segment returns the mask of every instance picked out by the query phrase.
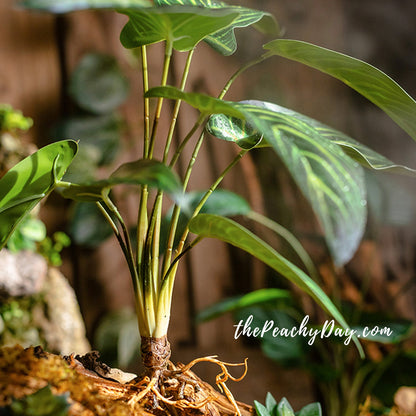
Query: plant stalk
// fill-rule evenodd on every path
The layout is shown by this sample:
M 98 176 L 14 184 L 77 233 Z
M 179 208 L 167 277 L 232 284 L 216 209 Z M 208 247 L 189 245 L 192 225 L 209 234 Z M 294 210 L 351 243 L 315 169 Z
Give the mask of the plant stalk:
M 163 102 L 163 97 L 159 97 L 156 108 L 155 113 L 151 136 L 150 139 L 148 158 L 152 158 L 153 157 L 156 135 L 160 118 Z M 166 86 L 169 70 L 173 47 L 171 41 L 166 41 L 165 50 L 165 57 L 164 61 L 162 77 L 161 82 L 161 86 Z

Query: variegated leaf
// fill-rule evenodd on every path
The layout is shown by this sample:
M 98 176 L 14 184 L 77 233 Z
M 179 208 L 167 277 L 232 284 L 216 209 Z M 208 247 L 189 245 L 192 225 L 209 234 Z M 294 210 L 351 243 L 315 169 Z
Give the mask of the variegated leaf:
M 120 38 L 122 45 L 126 48 L 132 48 L 164 41 L 171 43 L 174 48 L 179 51 L 187 51 L 193 49 L 201 40 L 223 28 L 227 27 L 240 15 L 237 11 L 230 9 L 210 9 L 188 6 L 171 6 L 162 8 L 146 8 L 133 10 L 120 10 L 129 17 L 129 21 L 124 27 L 121 33 Z
M 303 193 L 310 202 L 324 230 L 326 240 L 335 262 L 340 265 L 349 261 L 357 248 L 362 237 L 366 221 L 366 198 L 363 172 L 360 166 L 343 152 L 339 146 L 320 133 L 317 129 L 301 120 L 267 109 L 245 103 L 235 103 L 224 101 L 216 108 L 217 99 L 206 97 L 196 100 L 196 94 L 190 95 L 173 88 L 159 88 L 149 91 L 149 95 L 160 96 L 168 98 L 182 99 L 192 105 L 202 101 L 207 108 L 210 101 L 211 113 L 219 113 L 221 106 L 223 112 L 233 117 L 236 110 L 244 115 L 244 119 L 271 145 L 285 164 Z
M 263 26 L 268 31 L 272 30 L 276 33 L 277 29 L 277 24 L 272 16 L 268 13 L 239 6 L 230 6 L 223 2 L 208 0 L 155 0 L 155 4 L 159 6 L 170 6 L 175 5 L 192 6 L 196 6 L 214 9 L 228 9 L 237 12 L 239 17 L 233 21 L 230 25 L 225 28 L 218 31 L 211 35 L 207 36 L 204 40 L 217 51 L 224 55 L 231 55 L 237 50 L 237 44 L 234 32 L 235 29 L 249 26 L 259 22 L 262 20 L 266 20 Z

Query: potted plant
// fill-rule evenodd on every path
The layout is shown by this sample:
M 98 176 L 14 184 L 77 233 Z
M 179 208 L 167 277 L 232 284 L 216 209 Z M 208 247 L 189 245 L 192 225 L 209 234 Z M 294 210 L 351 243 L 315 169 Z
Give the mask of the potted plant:
M 148 411 L 153 407 L 177 414 L 195 411 L 242 414 L 245 410 L 237 404 L 225 383 L 231 377 L 226 364 L 213 357 L 196 359 L 186 366 L 175 366 L 169 360 L 171 351 L 167 336 L 171 311 L 172 293 L 179 260 L 205 238 L 216 238 L 231 244 L 255 256 L 312 297 L 347 332 L 349 325 L 332 301 L 311 277 L 280 254 L 258 236 L 228 217 L 252 213 L 248 205 L 234 194 L 220 189 L 224 176 L 253 148 L 267 148 L 275 152 L 311 205 L 320 223 L 335 264 L 342 265 L 352 257 L 363 234 L 366 218 L 366 195 L 362 167 L 414 175 L 415 170 L 397 165 L 341 132 L 277 104 L 257 101 L 232 102 L 224 98 L 238 76 L 249 68 L 275 56 L 285 57 L 317 69 L 339 79 L 377 105 L 411 136 L 416 139 L 416 102 L 397 84 L 385 74 L 368 64 L 346 55 L 304 42 L 279 38 L 267 43 L 262 54 L 239 69 L 219 91 L 217 98 L 187 90 L 186 85 L 195 49 L 202 40 L 223 55 L 230 55 L 237 48 L 234 29 L 254 25 L 265 32 L 277 28 L 273 17 L 264 12 L 207 0 L 156 0 L 152 3 L 146 0 L 73 1 L 25 0 L 22 5 L 60 13 L 85 8 L 116 8 L 130 19 L 121 32 L 120 39 L 123 47 L 139 49 L 143 83 L 143 137 L 137 138 L 142 144 L 143 154 L 141 159 L 123 164 L 106 179 L 75 183 L 61 178 L 76 155 L 78 144 L 75 140 L 63 140 L 44 147 L 11 169 L 0 182 L 0 242 L 3 247 L 16 226 L 29 211 L 55 188 L 66 198 L 94 203 L 111 226 L 124 255 L 132 277 L 145 373 L 140 381 L 128 389 L 132 406 L 141 403 Z M 194 164 L 207 133 L 238 146 L 242 149 L 204 193 L 188 193 L 189 178 L 197 173 Z M 133 239 L 112 197 L 111 189 L 118 185 L 134 185 L 140 196 L 135 235 Z M 216 381 L 230 403 L 224 411 L 224 401 L 189 371 L 200 360 L 215 363 L 222 369 Z M 163 69 L 159 86 L 149 86 L 147 51 L 151 44 L 164 42 Z M 172 140 L 181 106 L 186 103 L 199 111 L 193 126 L 174 149 Z M 179 86 L 168 85 L 172 54 L 186 53 L 186 61 Z M 166 100 L 173 100 L 169 129 L 163 132 L 158 125 Z M 178 158 L 185 158 L 184 148 L 192 148 L 184 176 L 179 178 L 175 171 Z M 168 216 L 169 227 L 166 236 L 162 235 L 164 205 L 173 200 L 173 207 Z M 260 216 L 251 215 L 251 219 L 258 220 L 276 230 L 276 224 Z M 155 155 L 155 141 L 164 143 L 163 155 Z M 361 355 L 362 348 L 357 337 L 352 334 L 352 339 Z M 297 248 L 298 244 L 291 234 L 285 233 Z M 71 357 L 71 365 L 77 365 Z

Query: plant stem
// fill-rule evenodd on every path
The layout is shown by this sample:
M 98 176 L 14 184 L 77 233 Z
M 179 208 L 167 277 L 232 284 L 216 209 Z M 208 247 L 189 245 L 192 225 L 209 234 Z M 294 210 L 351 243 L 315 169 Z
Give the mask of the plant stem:
M 163 102 L 163 97 L 160 97 L 158 100 L 155 112 L 154 122 L 153 123 L 152 132 L 150 140 L 148 157 L 152 159 L 154 149 L 156 134 L 158 126 L 162 108 Z M 165 86 L 166 85 L 169 72 L 169 68 L 172 54 L 172 41 L 166 41 L 165 50 L 165 56 L 162 75 L 161 86 Z
M 229 80 L 226 84 L 221 92 L 218 97 L 219 99 L 223 99 L 223 98 L 226 94 L 231 86 L 238 76 L 239 76 L 245 71 L 251 67 L 263 61 L 269 57 L 265 55 L 260 56 L 262 57 L 257 58 L 254 60 L 249 62 L 236 71 Z
M 162 276 L 166 275 L 171 259 L 173 248 L 177 225 L 179 217 L 180 211 L 180 206 L 176 204 L 173 211 L 170 226 L 168 237 L 167 246 L 163 263 L 162 268 Z M 204 133 L 201 134 L 196 144 L 190 160 L 184 177 L 183 186 L 183 191 L 185 192 L 187 187 L 192 170 L 204 138 Z
M 173 110 L 171 122 L 167 138 L 163 158 L 163 163 L 166 163 L 173 135 L 177 120 L 177 118 L 181 104 L 181 100 L 176 100 L 175 105 Z M 184 91 L 186 83 L 189 73 L 190 65 L 193 57 L 194 49 L 192 49 L 188 54 L 180 86 L 180 91 Z
M 144 142 L 143 157 L 147 158 L 149 154 L 150 127 L 150 117 L 149 98 L 144 97 L 144 103 L 143 101 L 144 109 Z M 148 75 L 148 71 L 147 52 L 146 45 L 141 47 L 142 69 L 143 92 L 143 96 L 148 91 L 149 87 Z
M 178 147 L 170 162 L 169 167 L 173 168 L 186 145 L 195 133 L 197 130 L 203 123 L 206 117 L 205 115 L 201 113 L 199 117 L 189 132 Z
M 178 261 L 181 256 L 186 239 L 189 233 L 189 221 L 176 250 L 176 256 L 172 263 L 171 267 L 165 266 L 167 270 L 162 279 L 162 286 L 160 291 L 157 316 L 157 335 L 162 336 L 166 334 L 162 332 L 167 331 L 169 319 L 172 297 L 174 280 L 177 271 Z M 249 150 L 241 150 L 237 156 L 233 160 L 224 170 L 203 197 L 195 209 L 190 220 L 198 214 L 209 197 L 222 181 L 227 173 L 235 166 L 248 151 Z M 192 163 L 190 162 L 188 169 L 192 169 Z M 195 149 L 194 154 L 197 153 L 197 149 Z M 202 141 L 202 136 L 198 142 Z
M 145 325 L 145 321 L 143 320 L 144 314 L 143 292 L 141 288 L 137 271 L 134 262 L 134 258 L 130 240 L 124 221 L 119 213 L 117 209 L 108 196 L 104 196 L 103 201 L 107 208 L 115 215 L 123 230 L 124 240 L 123 239 L 118 228 L 102 204 L 99 202 L 95 203 L 111 226 L 121 248 L 126 259 L 132 279 L 135 294 L 136 304 L 136 309 L 140 333 L 145 334 L 147 329 Z

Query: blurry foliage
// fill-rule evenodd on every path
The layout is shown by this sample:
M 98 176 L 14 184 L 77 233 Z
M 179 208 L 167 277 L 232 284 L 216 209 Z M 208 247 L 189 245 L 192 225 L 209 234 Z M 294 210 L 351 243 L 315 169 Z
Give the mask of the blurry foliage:
M 40 333 L 33 323 L 33 315 L 32 313 L 34 306 L 40 302 L 39 296 L 32 296 L 30 297 L 26 297 L 11 299 L 4 301 L 0 304 L 0 345 L 13 345 L 17 343 L 25 346 L 34 345 L 44 345 L 44 343 Z
M 54 136 L 79 140 L 81 144 L 77 156 L 65 174 L 64 180 L 74 182 L 97 179 L 98 169 L 109 166 L 115 161 L 122 142 L 121 137 L 124 121 L 122 117 L 117 113 L 117 109 L 126 99 L 129 93 L 129 83 L 114 57 L 99 53 L 89 53 L 83 57 L 73 72 L 69 81 L 68 93 L 76 106 L 76 111 L 63 120 L 54 128 Z M 111 235 L 112 230 L 95 205 L 79 202 L 73 205 L 69 231 L 72 239 L 76 244 L 91 248 L 96 247 Z
M 70 394 L 58 395 L 53 394 L 49 385 L 48 385 L 36 392 L 20 399 L 15 399 L 10 405 L 0 409 L 0 414 L 6 416 L 64 416 L 68 415 L 70 404 L 68 400 Z
M 52 237 L 46 237 L 39 243 L 38 247 L 38 251 L 42 256 L 46 258 L 49 264 L 56 267 L 62 265 L 62 260 L 60 254 L 63 249 L 70 246 L 71 240 L 68 235 L 63 232 L 59 231 L 53 234 Z
M 286 398 L 282 398 L 278 404 L 275 398 L 270 394 L 272 393 L 267 393 L 265 405 L 255 401 L 255 409 L 258 416 L 322 416 L 322 411 L 321 407 L 319 403 L 312 403 L 303 407 L 301 410 L 295 413 L 292 407 Z
M 102 319 L 95 333 L 94 346 L 99 350 L 102 361 L 111 366 L 125 368 L 139 356 L 140 352 L 140 337 L 137 328 L 137 317 L 133 310 L 127 309 L 123 309 L 108 314 Z

